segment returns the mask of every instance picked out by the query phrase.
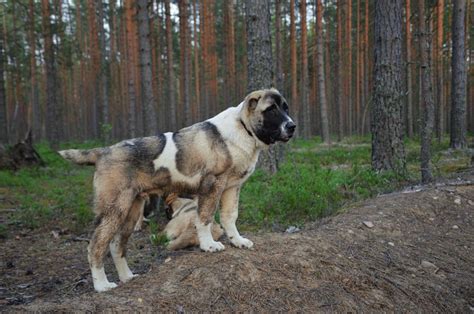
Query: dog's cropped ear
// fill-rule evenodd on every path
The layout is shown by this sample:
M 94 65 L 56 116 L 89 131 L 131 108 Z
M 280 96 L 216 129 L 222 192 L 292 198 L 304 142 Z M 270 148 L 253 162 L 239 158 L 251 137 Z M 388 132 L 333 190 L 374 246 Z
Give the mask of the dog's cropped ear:
M 264 91 L 262 90 L 258 90 L 250 93 L 246 98 L 246 102 L 249 110 L 252 111 L 257 107 L 258 102 L 263 95 Z

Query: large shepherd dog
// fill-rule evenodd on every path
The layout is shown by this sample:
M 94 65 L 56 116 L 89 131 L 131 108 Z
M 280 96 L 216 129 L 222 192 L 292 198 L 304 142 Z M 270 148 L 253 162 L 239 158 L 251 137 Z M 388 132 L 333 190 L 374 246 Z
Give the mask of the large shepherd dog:
M 222 251 L 225 245 L 214 240 L 211 233 L 211 222 L 220 203 L 220 221 L 232 245 L 241 248 L 251 248 L 253 243 L 239 234 L 236 225 L 240 187 L 254 171 L 261 150 L 278 141 L 286 142 L 293 136 L 296 126 L 289 116 L 287 102 L 276 89 L 253 91 L 236 107 L 231 107 L 212 118 L 175 132 L 170 132 L 153 136 L 122 141 L 112 146 L 87 150 L 65 150 L 59 152 L 64 158 L 83 165 L 95 165 L 94 186 L 95 195 L 94 210 L 97 216 L 97 226 L 88 247 L 88 256 L 95 290 L 100 292 L 115 288 L 116 284 L 108 281 L 104 270 L 103 261 L 109 247 L 121 281 L 126 282 L 135 276 L 129 269 L 125 257 L 127 242 L 141 213 L 146 194 L 185 193 L 198 197 L 198 212 L 195 223 L 201 250 L 208 252 Z

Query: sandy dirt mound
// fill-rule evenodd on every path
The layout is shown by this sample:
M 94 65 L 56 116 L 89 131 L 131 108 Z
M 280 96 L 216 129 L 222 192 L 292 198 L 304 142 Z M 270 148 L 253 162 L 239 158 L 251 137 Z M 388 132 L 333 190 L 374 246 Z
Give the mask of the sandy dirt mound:
M 307 226 L 300 232 L 292 234 L 280 233 L 247 234 L 257 246 L 254 250 L 232 249 L 226 240 L 226 251 L 218 253 L 202 253 L 195 249 L 177 252 L 160 252 L 147 241 L 147 231 L 132 237 L 129 258 L 132 269 L 142 275 L 108 293 L 93 293 L 85 255 L 86 241 L 73 241 L 74 235 L 59 235 L 58 239 L 45 232 L 42 237 L 32 233 L 3 242 L 0 297 L 2 310 L 55 311 L 105 311 L 109 310 L 170 311 L 363 311 L 371 310 L 382 311 L 474 312 L 474 185 L 466 180 L 381 196 L 346 209 L 344 213 Z M 111 279 L 118 280 L 109 260 L 106 269 Z

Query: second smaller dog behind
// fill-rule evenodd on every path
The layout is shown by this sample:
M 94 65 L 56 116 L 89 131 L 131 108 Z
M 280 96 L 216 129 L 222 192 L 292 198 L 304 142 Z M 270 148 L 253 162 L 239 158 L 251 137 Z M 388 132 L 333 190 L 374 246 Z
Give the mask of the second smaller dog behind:
M 199 246 L 199 241 L 196 229 L 194 223 L 198 213 L 198 204 L 196 199 L 180 196 L 174 193 L 172 193 L 166 197 L 165 202 L 173 216 L 164 229 L 165 234 L 169 240 L 167 247 L 170 250 L 176 250 L 191 246 Z M 224 232 L 221 226 L 213 220 L 211 228 L 212 237 L 217 240 L 222 236 Z

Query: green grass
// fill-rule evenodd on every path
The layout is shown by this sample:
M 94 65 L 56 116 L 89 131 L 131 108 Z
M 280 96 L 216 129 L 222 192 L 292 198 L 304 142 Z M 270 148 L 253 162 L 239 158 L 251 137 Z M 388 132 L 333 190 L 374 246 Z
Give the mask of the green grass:
M 417 182 L 419 178 L 419 143 L 415 140 L 405 140 L 408 172 L 404 177 L 398 176 L 391 172 L 377 173 L 370 169 L 370 137 L 353 137 L 345 139 L 341 144 L 323 145 L 319 138 L 293 141 L 279 172 L 272 177 L 258 169 L 243 187 L 240 202 L 239 223 L 242 228 L 247 230 L 285 228 L 290 225 L 301 225 L 309 221 L 332 214 L 347 205 L 373 196 L 379 193 L 390 192 L 409 182 Z M 40 144 L 37 148 L 47 165 L 46 167 L 23 169 L 17 172 L 0 171 L 0 194 L 8 195 L 18 209 L 8 222 L 35 229 L 50 220 L 59 221 L 62 225 L 74 230 L 80 230 L 91 222 L 93 215 L 91 208 L 93 192 L 92 187 L 93 167 L 80 167 L 67 162 L 44 144 Z M 465 152 L 449 152 L 448 142 L 445 138 L 441 143 L 433 142 L 433 166 L 435 175 L 440 176 L 466 168 L 470 162 L 470 155 Z M 102 146 L 100 142 L 88 142 L 83 144 L 71 143 L 65 144 L 60 148 L 88 148 Z M 0 224 L 0 237 L 6 234 L 7 227 Z M 153 242 L 160 243 L 166 241 L 158 236 Z M 5 208 L 12 205 L 0 205 Z

